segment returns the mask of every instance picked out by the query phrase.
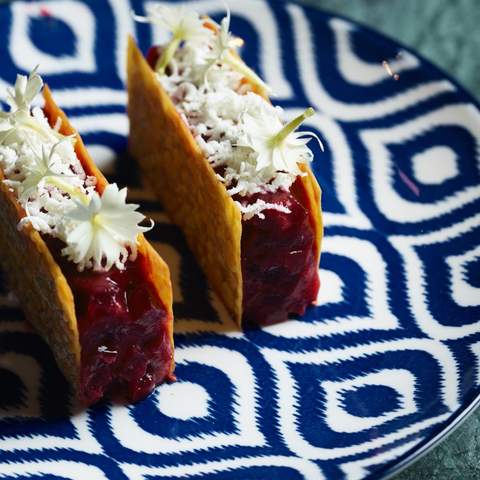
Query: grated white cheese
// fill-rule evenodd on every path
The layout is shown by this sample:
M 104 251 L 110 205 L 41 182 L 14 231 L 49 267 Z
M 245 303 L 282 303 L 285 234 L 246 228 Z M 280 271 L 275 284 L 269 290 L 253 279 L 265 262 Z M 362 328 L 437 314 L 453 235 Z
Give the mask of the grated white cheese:
M 35 71 L 28 78 L 18 75 L 14 90 L 8 90 L 10 112 L 0 112 L 0 165 L 5 177 L 2 181 L 15 195 L 27 214 L 18 223 L 19 230 L 28 224 L 40 232 L 62 240 L 65 244 L 60 253 L 76 264 L 78 269 L 92 268 L 97 271 L 107 271 L 114 265 L 119 269 L 123 269 L 128 259 L 135 260 L 137 252 L 137 235 L 151 228 L 138 226 L 146 218 L 137 211 L 138 205 L 126 203 L 126 189 L 119 190 L 116 184 L 107 185 L 101 196 L 95 190 L 96 178 L 87 175 L 74 150 L 74 138 L 61 135 L 58 131 L 61 125 L 58 118 L 53 129 L 39 107 L 31 108 L 30 104 L 43 87 L 43 81 Z
M 244 81 L 245 75 L 239 70 L 235 70 L 219 49 L 219 43 L 228 43 L 230 35 L 223 30 L 229 23 L 229 17 L 225 17 L 219 32 L 199 41 L 184 41 L 181 47 L 176 50 L 165 73 L 157 71 L 157 78 L 172 100 L 209 162 L 216 171 L 217 178 L 224 184 L 230 196 L 247 197 L 241 202 L 236 202 L 246 220 L 256 215 L 263 219 L 262 210 L 271 209 L 289 212 L 288 208 L 282 205 L 267 203 L 260 199 L 248 204 L 248 197 L 257 193 L 274 192 L 279 189 L 288 190 L 301 172 L 297 164 L 310 162 L 313 155 L 305 144 L 309 141 L 303 137 L 314 135 L 308 132 L 292 133 L 279 149 L 268 141 L 283 128 L 283 109 L 273 106 L 261 96 L 251 91 Z
M 281 204 L 266 202 L 261 199 L 257 199 L 255 203 L 245 204 L 235 201 L 236 205 L 242 210 L 243 214 L 243 219 L 248 220 L 257 215 L 260 219 L 265 219 L 265 215 L 262 212 L 265 210 L 274 210 L 279 211 L 285 213 L 291 213 L 289 208 Z
M 20 204 L 26 211 L 26 216 L 19 222 L 19 229 L 29 223 L 40 232 L 65 241 L 69 228 L 69 223 L 64 220 L 66 213 L 75 208 L 75 201 L 58 188 L 48 183 L 48 177 L 59 177 L 73 187 L 90 197 L 95 190 L 96 178 L 87 176 L 74 151 L 74 139 L 62 136 L 49 126 L 48 121 L 40 107 L 19 111 L 15 119 L 15 106 L 12 106 L 11 116 L 0 123 L 0 164 L 5 176 L 4 183 L 10 187 L 17 197 Z

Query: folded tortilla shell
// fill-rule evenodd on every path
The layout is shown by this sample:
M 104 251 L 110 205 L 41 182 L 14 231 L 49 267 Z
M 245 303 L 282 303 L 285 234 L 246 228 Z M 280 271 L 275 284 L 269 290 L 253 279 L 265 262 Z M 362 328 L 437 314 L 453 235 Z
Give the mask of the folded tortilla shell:
M 18 202 L 15 196 L 4 183 L 0 182 L 0 247 L 3 253 L 0 262 L 3 270 L 6 274 L 11 287 L 16 293 L 21 302 L 26 317 L 51 348 L 58 365 L 76 391 L 79 383 L 81 360 L 81 349 L 73 295 L 66 279 L 40 234 L 29 224 L 19 231 L 17 227 L 19 220 L 25 216 L 25 212 Z M 167 313 L 167 322 L 173 345 L 172 294 L 168 267 L 141 234 L 139 238 L 138 254 L 146 256 L 149 276 Z M 76 134 L 75 151 L 87 174 L 97 177 L 98 192 L 102 192 L 107 184 L 106 179 L 94 164 L 80 137 L 70 124 L 64 112 L 55 104 L 48 86 L 44 87 L 43 93 L 45 101 L 45 113 L 52 125 L 59 116 L 62 120 L 60 132 L 66 135 Z M 174 370 L 174 363 L 172 358 L 170 373 Z M 0 171 L 0 179 L 4 178 L 3 172 Z
M 144 177 L 164 206 L 171 218 L 183 231 L 189 246 L 206 275 L 211 286 L 218 294 L 236 322 L 241 324 L 243 291 L 241 260 L 242 215 L 239 209 L 227 192 L 225 187 L 217 178 L 214 171 L 198 145 L 188 127 L 182 119 L 169 96 L 160 84 L 155 74 L 130 36 L 128 46 L 127 59 L 128 111 L 130 122 L 129 146 L 133 155 L 138 161 Z M 316 262 L 319 260 L 321 239 L 323 232 L 320 202 L 320 188 L 309 167 L 301 165 L 307 175 L 301 178 L 308 204 L 304 206 L 309 210 L 311 224 L 316 236 Z

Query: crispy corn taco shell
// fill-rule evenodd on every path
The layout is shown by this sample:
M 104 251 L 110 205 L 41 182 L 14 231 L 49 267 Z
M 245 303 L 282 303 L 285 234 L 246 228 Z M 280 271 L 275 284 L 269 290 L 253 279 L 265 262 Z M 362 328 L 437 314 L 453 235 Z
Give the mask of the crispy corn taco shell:
M 76 391 L 79 382 L 81 359 L 81 349 L 73 295 L 66 279 L 40 234 L 30 224 L 18 231 L 17 225 L 20 219 L 25 216 L 25 212 L 18 202 L 15 196 L 4 183 L 0 181 L 0 246 L 2 253 L 0 262 L 3 270 L 7 275 L 11 287 L 17 294 L 27 318 L 51 348 L 58 365 Z M 138 254 L 147 257 L 148 275 L 167 312 L 169 333 L 173 343 L 172 294 L 168 267 L 141 234 L 139 238 Z M 98 191 L 102 192 L 108 183 L 89 155 L 80 137 L 70 124 L 65 114 L 55 103 L 47 85 L 43 91 L 45 101 L 44 111 L 52 125 L 59 116 L 62 120 L 60 132 L 66 135 L 75 134 L 77 138 L 75 150 L 87 174 L 97 177 Z M 173 357 L 169 373 L 173 372 L 174 365 Z M 0 179 L 5 178 L 0 168 Z
M 184 232 L 188 244 L 206 275 L 211 286 L 219 296 L 236 322 L 241 324 L 243 288 L 241 262 L 242 215 L 240 211 L 221 183 L 167 94 L 158 81 L 154 73 L 131 36 L 128 43 L 127 61 L 128 113 L 130 121 L 130 150 L 138 162 L 145 178 L 166 209 L 170 217 Z M 301 182 L 308 205 L 304 205 L 310 211 L 310 221 L 316 236 L 316 259 L 318 263 L 323 232 L 320 201 L 320 188 L 309 167 L 303 164 L 301 168 L 307 173 Z

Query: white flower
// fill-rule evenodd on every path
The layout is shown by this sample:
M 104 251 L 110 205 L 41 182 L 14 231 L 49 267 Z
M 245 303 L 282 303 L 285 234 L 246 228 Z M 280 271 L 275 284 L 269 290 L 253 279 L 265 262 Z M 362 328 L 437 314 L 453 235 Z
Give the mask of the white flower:
M 159 25 L 167 29 L 172 35 L 172 39 L 166 46 L 163 51 L 162 55 L 157 63 L 156 68 L 158 72 L 163 73 L 167 65 L 169 64 L 181 42 L 187 42 L 193 44 L 202 45 L 208 43 L 213 36 L 213 32 L 204 25 L 204 21 L 197 12 L 188 9 L 184 6 L 175 7 L 162 5 L 154 5 L 147 9 L 147 16 L 139 16 L 132 13 L 133 18 L 139 22 Z
M 262 90 L 267 93 L 271 91 L 270 87 L 249 67 L 242 61 L 235 51 L 237 45 L 237 41 L 230 32 L 230 21 L 231 17 L 229 9 L 227 15 L 221 20 L 220 27 L 214 38 L 211 49 L 208 55 L 208 65 L 205 74 L 205 80 L 207 80 L 207 75 L 217 63 L 224 63 L 247 79 L 253 84 L 257 86 Z
M 145 217 L 137 211 L 138 205 L 126 203 L 126 189 L 118 190 L 117 184 L 110 184 L 105 189 L 101 197 L 95 191 L 87 204 L 76 200 L 76 208 L 66 214 L 67 219 L 73 222 L 73 227 L 66 237 L 67 246 L 62 250 L 62 254 L 67 256 L 70 260 L 78 264 L 80 270 L 91 267 L 98 271 L 108 271 L 113 265 L 122 270 L 128 258 L 133 260 L 136 256 L 137 244 L 137 238 L 140 232 L 148 231 L 150 227 L 142 227 L 138 225 Z
M 41 109 L 37 108 L 33 108 L 31 113 L 31 104 L 35 98 L 41 91 L 43 87 L 43 81 L 40 75 L 36 71 L 36 67 L 30 74 L 28 78 L 22 75 L 17 75 L 16 81 L 13 89 L 7 87 L 7 102 L 11 108 L 9 112 L 0 112 L 0 144 L 17 143 L 23 141 L 19 137 L 20 130 L 31 130 L 42 136 L 45 141 L 56 141 L 69 138 L 74 142 L 74 137 L 66 137 L 50 127 Z
M 197 12 L 191 10 L 182 5 L 177 7 L 161 5 L 154 5 L 149 8 L 147 18 L 152 23 L 161 25 L 171 32 L 174 37 L 180 38 L 185 41 L 191 41 L 201 43 L 210 38 L 212 31 L 204 26 L 204 21 Z
M 304 137 L 315 137 L 321 143 L 317 136 L 312 132 L 295 132 L 296 128 L 307 118 L 314 114 L 314 109 L 310 108 L 283 127 L 277 115 L 268 115 L 264 113 L 256 116 L 245 114 L 243 119 L 246 136 L 246 142 L 240 146 L 248 146 L 256 152 L 256 167 L 257 171 L 273 167 L 275 170 L 290 173 L 297 175 L 301 173 L 297 163 L 305 163 L 311 159 L 313 155 L 310 149 L 306 146 L 310 139 Z
M 28 78 L 22 75 L 17 75 L 15 85 L 13 90 L 9 88 L 7 90 L 7 101 L 12 111 L 23 110 L 28 110 L 34 98 L 39 94 L 43 87 L 43 80 L 37 72 L 37 66 L 30 74 Z
M 227 15 L 221 20 L 220 27 L 213 41 L 210 56 L 213 62 L 222 61 L 229 50 L 235 48 L 235 40 L 232 35 L 230 31 L 230 11 L 227 11 Z
M 42 144 L 41 155 L 32 148 L 32 162 L 24 167 L 24 172 L 25 177 L 23 181 L 19 182 L 18 186 L 19 198 L 20 203 L 24 204 L 34 192 L 36 192 L 40 185 L 49 179 L 49 178 L 56 177 L 67 179 L 73 178 L 78 180 L 78 176 L 62 174 L 58 169 L 58 163 L 54 157 L 56 149 L 63 142 L 61 141 L 49 148 L 45 145 Z

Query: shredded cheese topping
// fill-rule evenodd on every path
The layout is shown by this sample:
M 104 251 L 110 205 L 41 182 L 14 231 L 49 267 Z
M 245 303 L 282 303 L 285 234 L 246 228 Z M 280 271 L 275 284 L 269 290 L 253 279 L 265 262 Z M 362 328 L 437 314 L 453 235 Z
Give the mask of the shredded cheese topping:
M 172 41 L 159 49 L 160 57 L 156 67 L 157 78 L 171 98 L 181 116 L 216 173 L 217 178 L 224 184 L 230 196 L 236 196 L 236 202 L 245 220 L 255 215 L 263 218 L 263 210 L 276 209 L 284 212 L 289 210 L 283 205 L 249 200 L 250 196 L 257 193 L 274 192 L 279 189 L 288 190 L 298 176 L 303 175 L 298 164 L 311 162 L 313 155 L 307 144 L 311 137 L 319 138 L 312 132 L 295 132 L 282 122 L 283 112 L 281 108 L 272 106 L 266 99 L 252 91 L 252 84 L 264 91 L 269 91 L 264 82 L 240 60 L 235 50 L 238 43 L 229 31 L 230 13 L 223 19 L 216 32 L 209 27 L 204 20 L 199 27 L 200 17 L 197 13 L 176 7 L 156 6 L 148 10 L 147 18 L 135 16 L 136 20 L 164 25 L 172 34 Z M 184 31 L 188 22 L 196 32 Z M 183 26 L 183 37 L 178 34 L 178 24 Z M 204 35 L 198 34 L 202 28 Z M 287 133 L 278 135 L 283 130 Z M 170 20 L 175 18 L 175 24 Z
M 136 258 L 138 233 L 149 229 L 137 225 L 146 217 L 135 211 L 139 206 L 126 204 L 126 189 L 121 190 L 114 184 L 108 185 L 101 197 L 95 190 L 96 178 L 86 174 L 74 150 L 75 138 L 62 135 L 58 132 L 60 123 L 51 128 L 41 108 L 30 106 L 43 87 L 43 81 L 35 71 L 28 78 L 18 74 L 14 89 L 7 91 L 10 112 L 0 112 L 0 166 L 5 177 L 2 181 L 15 195 L 27 214 L 19 221 L 19 230 L 28 224 L 41 233 L 60 239 L 66 244 L 61 253 L 77 264 L 78 269 L 92 268 L 97 271 L 108 271 L 113 265 L 123 270 L 126 260 Z

